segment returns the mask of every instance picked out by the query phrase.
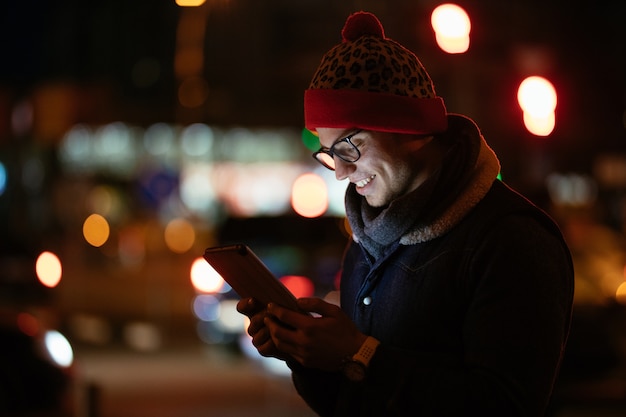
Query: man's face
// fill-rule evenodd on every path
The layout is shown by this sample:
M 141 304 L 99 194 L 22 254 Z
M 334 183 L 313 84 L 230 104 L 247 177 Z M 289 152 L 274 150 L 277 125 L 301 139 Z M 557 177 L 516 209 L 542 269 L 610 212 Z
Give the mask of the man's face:
M 420 163 L 419 151 L 430 140 L 424 139 L 417 139 L 413 136 L 381 132 L 361 131 L 352 137 L 351 141 L 360 151 L 361 156 L 356 162 L 348 163 L 335 156 L 336 167 L 335 172 L 337 180 L 347 179 L 356 185 L 356 191 L 365 198 L 369 205 L 376 207 L 385 207 L 393 200 L 414 190 L 422 183 L 426 176 L 424 164 Z M 336 142 L 357 131 L 359 129 L 327 128 L 317 128 L 321 146 L 328 149 Z

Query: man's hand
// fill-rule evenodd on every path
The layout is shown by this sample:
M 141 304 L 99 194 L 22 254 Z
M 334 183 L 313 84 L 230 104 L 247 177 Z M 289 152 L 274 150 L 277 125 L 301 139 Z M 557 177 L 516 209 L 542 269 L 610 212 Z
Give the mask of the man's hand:
M 266 306 L 261 304 L 256 300 L 252 298 L 246 298 L 240 300 L 237 305 L 237 309 L 240 313 L 245 315 L 250 319 L 250 323 L 246 332 L 252 337 L 252 344 L 262 356 L 269 357 L 274 357 L 283 360 L 289 359 L 289 357 L 277 349 L 271 338 L 269 330 L 265 325 L 264 321 L 267 316 L 267 310 Z
M 317 298 L 302 298 L 297 301 L 303 311 L 315 313 L 315 316 L 307 315 L 273 304 L 265 307 L 252 298 L 239 300 L 236 310 L 249 317 L 250 321 L 247 331 L 252 338 L 252 343 L 262 356 L 273 357 L 284 360 L 295 360 L 304 366 L 329 371 L 338 371 L 344 359 L 356 353 L 366 337 L 339 307 Z
M 269 350 L 269 346 L 294 359 L 304 366 L 329 371 L 335 371 L 339 370 L 344 359 L 356 353 L 365 340 L 367 336 L 360 332 L 352 321 L 338 306 L 326 302 L 318 298 L 302 298 L 297 301 L 300 308 L 304 311 L 316 313 L 315 317 L 290 310 L 274 304 L 268 306 L 263 322 L 268 333 L 259 331 L 253 332 L 263 348 Z M 253 328 L 252 321 L 249 330 L 256 330 L 259 325 L 256 321 Z M 261 319 L 259 314 L 255 319 Z M 255 344 L 258 350 L 260 345 Z M 270 340 L 266 340 L 269 334 Z

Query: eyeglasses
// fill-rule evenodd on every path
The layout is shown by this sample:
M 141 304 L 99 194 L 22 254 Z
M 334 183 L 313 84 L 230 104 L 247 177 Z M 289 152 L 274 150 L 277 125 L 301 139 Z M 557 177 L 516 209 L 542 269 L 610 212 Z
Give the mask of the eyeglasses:
M 334 171 L 336 166 L 334 156 L 336 156 L 346 162 L 352 163 L 357 161 L 361 156 L 361 154 L 357 147 L 351 141 L 352 138 L 363 130 L 359 130 L 337 141 L 328 149 L 321 148 L 311 156 L 327 168 Z

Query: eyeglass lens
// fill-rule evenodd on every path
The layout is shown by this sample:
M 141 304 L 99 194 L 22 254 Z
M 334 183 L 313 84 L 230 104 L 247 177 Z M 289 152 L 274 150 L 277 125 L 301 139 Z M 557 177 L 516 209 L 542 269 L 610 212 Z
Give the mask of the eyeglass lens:
M 327 151 L 323 150 L 316 152 L 313 156 L 326 167 L 332 170 L 335 170 L 335 164 L 334 155 L 347 162 L 356 162 L 360 157 L 360 153 L 354 144 L 350 141 L 353 136 L 361 131 L 358 131 L 344 138 L 332 145 Z
M 324 152 L 318 152 L 313 156 L 321 163 L 328 168 L 334 170 L 335 168 L 335 162 L 333 157 L 328 154 Z

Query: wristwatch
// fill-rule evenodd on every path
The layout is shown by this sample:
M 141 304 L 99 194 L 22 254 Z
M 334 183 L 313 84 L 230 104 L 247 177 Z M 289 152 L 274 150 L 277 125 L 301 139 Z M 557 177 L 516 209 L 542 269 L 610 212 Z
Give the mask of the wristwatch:
M 370 336 L 368 336 L 356 354 L 351 357 L 346 358 L 343 363 L 342 372 L 347 379 L 354 382 L 359 382 L 364 380 L 366 376 L 369 363 L 375 352 L 380 342 L 376 339 Z

